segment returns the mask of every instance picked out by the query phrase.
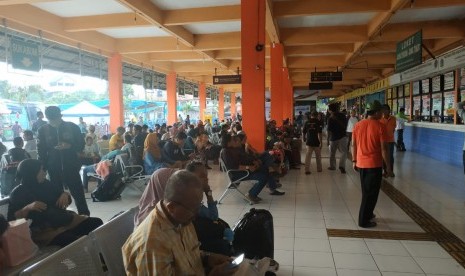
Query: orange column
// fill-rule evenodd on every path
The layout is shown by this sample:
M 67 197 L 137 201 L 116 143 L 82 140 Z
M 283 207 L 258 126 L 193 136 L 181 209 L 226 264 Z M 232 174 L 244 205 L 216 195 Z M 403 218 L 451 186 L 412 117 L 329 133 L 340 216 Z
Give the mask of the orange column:
M 279 125 L 283 119 L 283 100 L 284 96 L 282 72 L 283 62 L 283 44 L 272 43 L 270 49 L 271 47 L 271 119 L 275 120 Z
M 259 151 L 263 151 L 265 147 L 265 46 L 265 0 L 241 0 L 241 42 L 242 86 L 242 107 L 243 129 L 247 134 L 249 143 Z
M 168 109 L 168 124 L 171 125 L 177 122 L 177 98 L 176 77 L 176 72 L 172 72 L 166 75 L 166 82 Z
M 109 96 L 109 101 L 110 123 L 110 132 L 115 133 L 118 126 L 124 126 L 124 112 L 123 95 L 123 91 L 122 56 L 117 53 L 111 56 L 108 60 L 108 74 Z
M 283 68 L 282 72 L 283 84 L 283 101 L 284 105 L 283 112 L 283 119 L 287 119 L 288 117 L 292 122 L 294 113 L 293 100 L 293 88 L 289 77 L 288 68 Z
M 204 82 L 201 82 L 199 85 L 199 114 L 200 120 L 204 121 L 205 116 L 206 102 L 206 86 Z
M 288 100 L 289 102 L 288 92 L 288 88 L 287 79 L 288 81 L 287 74 L 287 68 L 282 68 L 281 72 L 282 76 L 282 93 L 283 91 L 282 101 L 283 105 L 282 110 L 282 119 L 281 121 L 277 122 L 278 125 L 282 125 L 282 120 L 283 120 L 288 118 L 289 110 L 289 105 Z
M 236 98 L 235 93 L 231 93 L 230 108 L 230 114 L 231 118 L 235 117 L 236 111 Z
M 218 113 L 219 121 L 224 120 L 224 88 L 222 87 L 219 88 L 218 103 Z

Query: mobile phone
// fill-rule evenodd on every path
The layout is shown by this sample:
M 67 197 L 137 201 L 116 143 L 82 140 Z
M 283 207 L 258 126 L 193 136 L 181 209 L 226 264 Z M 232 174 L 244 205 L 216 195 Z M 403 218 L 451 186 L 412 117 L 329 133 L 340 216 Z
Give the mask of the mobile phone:
M 229 269 L 231 269 L 235 268 L 241 264 L 244 259 L 244 254 L 241 254 L 235 258 L 228 266 Z

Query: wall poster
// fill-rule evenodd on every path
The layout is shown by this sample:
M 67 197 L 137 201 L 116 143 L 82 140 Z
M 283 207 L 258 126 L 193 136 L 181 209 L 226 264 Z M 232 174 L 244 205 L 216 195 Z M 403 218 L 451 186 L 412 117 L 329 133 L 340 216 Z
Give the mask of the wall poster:
M 428 78 L 429 79 L 425 79 L 421 81 L 421 88 L 422 94 L 429 93 L 430 91 L 430 79 Z
M 409 97 L 410 95 L 410 84 L 405 84 L 404 87 L 404 97 Z
M 422 98 L 422 103 L 421 116 L 430 116 L 430 96 L 429 94 L 427 95 L 423 95 Z
M 432 91 L 433 93 L 438 92 L 442 91 L 441 90 L 441 76 L 439 75 L 432 78 Z
M 398 86 L 397 89 L 398 92 L 397 95 L 398 98 L 403 98 L 404 96 L 404 86 L 402 85 L 400 86 Z
M 452 71 L 445 74 L 444 75 L 444 91 L 454 90 L 455 86 L 455 73 L 456 72 Z
M 418 121 L 421 114 L 421 96 L 416 96 L 414 97 L 413 98 L 413 107 L 412 107 L 414 119 Z
M 420 93 L 420 81 L 415 81 L 414 83 L 413 81 L 412 94 L 415 95 L 419 95 Z

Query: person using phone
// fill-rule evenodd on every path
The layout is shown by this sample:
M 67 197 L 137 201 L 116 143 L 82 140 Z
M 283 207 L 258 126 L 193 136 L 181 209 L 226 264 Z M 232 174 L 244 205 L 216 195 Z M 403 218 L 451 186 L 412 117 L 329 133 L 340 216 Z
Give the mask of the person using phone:
M 182 169 L 170 177 L 166 185 L 163 198 L 143 221 L 134 231 L 123 246 L 122 251 L 126 275 L 232 275 L 237 271 L 237 267 L 230 267 L 232 259 L 228 256 L 200 251 L 196 233 L 192 221 L 197 215 L 201 206 L 204 187 L 200 180 L 192 173 Z

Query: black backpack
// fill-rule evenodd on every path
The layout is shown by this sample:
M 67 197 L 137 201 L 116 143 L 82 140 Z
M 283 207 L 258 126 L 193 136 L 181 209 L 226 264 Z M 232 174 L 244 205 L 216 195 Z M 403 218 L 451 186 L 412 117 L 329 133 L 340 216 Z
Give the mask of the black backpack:
M 234 226 L 234 237 L 233 246 L 236 254 L 244 253 L 246 258 L 250 259 L 268 257 L 273 258 L 274 254 L 274 240 L 273 219 L 271 214 L 268 210 L 251 208 L 249 212 L 245 214 L 241 220 Z
M 123 176 L 121 172 L 112 172 L 103 180 L 91 194 L 93 201 L 100 201 L 100 202 L 113 200 L 121 197 L 121 194 L 125 187 L 125 183 L 123 180 Z

